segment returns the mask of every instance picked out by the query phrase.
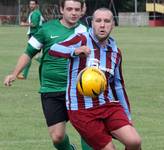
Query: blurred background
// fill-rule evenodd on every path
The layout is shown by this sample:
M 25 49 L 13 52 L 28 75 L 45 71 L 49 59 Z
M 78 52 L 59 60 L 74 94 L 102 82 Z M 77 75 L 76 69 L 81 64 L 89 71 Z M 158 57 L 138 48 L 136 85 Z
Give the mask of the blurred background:
M 115 19 L 116 25 L 124 26 L 128 25 L 135 26 L 164 26 L 164 0 L 111 0 L 86 0 L 87 10 L 86 14 L 87 16 L 91 16 L 94 10 L 100 7 L 105 7 L 110 8 L 113 12 Z M 22 21 L 23 21 L 27 20 L 28 12 L 29 14 L 28 0 L 0 0 L 0 25 L 7 24 L 18 24 Z M 40 8 L 43 14 L 46 21 L 60 16 L 58 2 L 59 4 L 59 0 L 39 0 L 39 2 Z

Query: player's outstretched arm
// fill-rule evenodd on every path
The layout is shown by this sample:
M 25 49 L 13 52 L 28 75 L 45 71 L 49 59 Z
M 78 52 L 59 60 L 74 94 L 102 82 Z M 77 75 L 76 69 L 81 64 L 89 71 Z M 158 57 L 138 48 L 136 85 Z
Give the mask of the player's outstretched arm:
M 19 74 L 27 64 L 30 60 L 31 58 L 26 54 L 22 54 L 19 58 L 16 66 L 13 72 L 5 77 L 4 81 L 4 85 L 9 86 L 11 86 L 14 80 L 15 82 L 17 75 L 19 75 Z

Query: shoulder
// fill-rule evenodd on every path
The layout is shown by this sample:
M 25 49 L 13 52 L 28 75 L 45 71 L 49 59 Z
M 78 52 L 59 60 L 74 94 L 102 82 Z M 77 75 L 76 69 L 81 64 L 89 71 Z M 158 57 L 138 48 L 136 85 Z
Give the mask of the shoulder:
M 118 54 L 118 56 L 119 54 L 121 58 L 122 53 L 121 55 L 121 51 L 117 46 L 117 44 L 114 38 L 113 37 L 109 37 L 109 42 L 112 48 L 112 51 Z
M 39 9 L 37 9 L 33 11 L 32 15 L 39 16 L 41 15 L 41 13 Z
M 81 24 L 79 24 L 75 29 L 75 34 L 87 32 L 87 27 Z
M 45 35 L 51 32 L 56 30 L 57 26 L 56 28 L 56 22 L 55 24 L 56 20 L 54 19 L 49 21 L 48 21 L 42 24 L 41 28 L 39 29 L 40 33 L 45 34 Z
M 117 52 L 118 51 L 117 48 L 117 44 L 115 40 L 113 39 L 115 38 L 109 37 L 109 41 L 108 39 L 110 46 L 111 46 L 113 51 Z
M 120 48 L 116 48 L 118 49 L 118 52 L 121 58 L 122 58 L 122 53 Z
M 49 27 L 50 26 L 54 26 L 56 23 L 56 19 L 52 19 L 54 20 L 50 20 L 44 23 L 42 27 L 45 28 Z

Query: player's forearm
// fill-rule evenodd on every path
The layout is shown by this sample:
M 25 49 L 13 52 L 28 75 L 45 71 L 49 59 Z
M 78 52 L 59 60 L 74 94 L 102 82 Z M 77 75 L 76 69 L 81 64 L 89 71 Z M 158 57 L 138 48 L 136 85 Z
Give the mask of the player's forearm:
M 22 54 L 18 60 L 17 64 L 13 72 L 11 73 L 15 76 L 17 76 L 23 69 L 28 63 L 29 62 L 31 58 L 26 54 Z
M 21 21 L 20 26 L 27 27 L 34 27 L 36 26 L 31 23 L 26 22 L 22 22 Z

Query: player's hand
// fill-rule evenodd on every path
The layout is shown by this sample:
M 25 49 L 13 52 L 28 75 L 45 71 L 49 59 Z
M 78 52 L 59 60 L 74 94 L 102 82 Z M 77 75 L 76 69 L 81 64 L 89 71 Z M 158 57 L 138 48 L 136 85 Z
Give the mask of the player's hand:
M 4 80 L 4 85 L 7 86 L 11 86 L 14 80 L 15 81 L 16 80 L 16 76 L 12 74 L 8 75 L 7 75 Z
M 20 25 L 20 26 L 24 26 L 25 24 L 25 22 L 21 22 Z
M 82 46 L 76 49 L 75 50 L 75 55 L 83 55 L 88 56 L 89 55 L 91 51 L 90 48 L 89 48 L 86 46 Z

